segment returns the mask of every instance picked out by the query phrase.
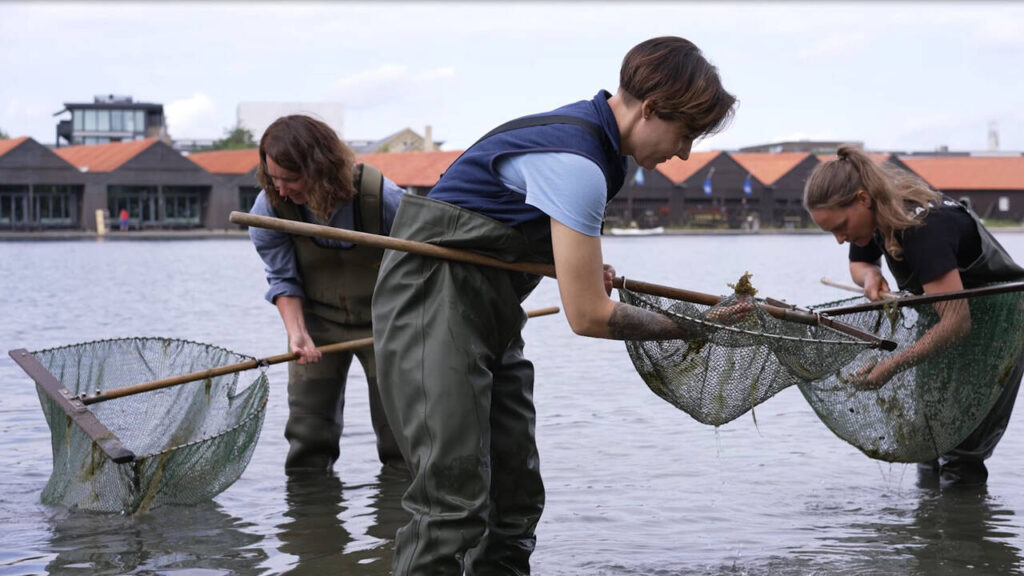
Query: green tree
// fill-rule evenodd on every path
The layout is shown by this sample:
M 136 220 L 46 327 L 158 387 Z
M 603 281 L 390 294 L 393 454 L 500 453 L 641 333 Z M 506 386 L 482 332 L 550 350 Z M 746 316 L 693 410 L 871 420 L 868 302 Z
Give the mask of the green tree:
M 234 128 L 225 129 L 225 133 L 224 138 L 215 141 L 212 148 L 214 150 L 232 150 L 252 148 L 258 147 L 258 143 L 254 139 L 251 131 L 237 124 Z

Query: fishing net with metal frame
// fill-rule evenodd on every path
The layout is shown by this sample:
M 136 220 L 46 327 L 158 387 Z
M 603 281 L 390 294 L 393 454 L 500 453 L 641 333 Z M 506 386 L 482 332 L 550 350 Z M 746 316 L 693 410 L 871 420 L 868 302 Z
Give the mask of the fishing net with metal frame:
M 191 504 L 212 498 L 236 481 L 249 462 L 263 423 L 269 386 L 265 373 L 260 373 L 244 390 L 238 391 L 238 372 L 87 405 L 89 396 L 143 382 L 250 358 L 225 349 L 196 342 L 162 338 L 126 338 L 95 341 L 32 352 L 13 350 L 10 354 L 36 382 L 42 408 L 52 436 L 53 470 L 42 495 L 42 502 L 86 510 L 132 514 L 163 504 Z

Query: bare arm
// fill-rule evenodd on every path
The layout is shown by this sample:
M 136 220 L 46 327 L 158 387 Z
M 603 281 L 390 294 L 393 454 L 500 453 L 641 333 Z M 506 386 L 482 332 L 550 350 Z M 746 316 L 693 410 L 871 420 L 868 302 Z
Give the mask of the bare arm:
M 918 363 L 935 354 L 965 335 L 971 330 L 971 318 L 967 299 L 956 299 L 933 304 L 941 319 L 920 338 L 901 352 L 879 363 L 871 372 L 866 383 L 867 387 L 876 387 L 882 385 L 895 374 Z M 935 294 L 963 290 L 963 285 L 958 272 L 955 268 L 934 280 L 923 285 L 925 294 Z
M 559 290 L 564 311 L 571 327 L 576 334 L 593 337 L 621 340 L 656 340 L 693 337 L 698 335 L 696 328 L 683 327 L 667 317 L 650 311 L 613 301 L 606 290 L 606 275 L 602 259 L 600 238 L 584 235 L 552 219 L 551 223 L 552 239 Z
M 297 363 L 302 364 L 318 362 L 322 355 L 320 351 L 316 350 L 316 346 L 309 334 L 305 325 L 302 307 L 302 299 L 294 296 L 281 295 L 276 298 L 274 302 L 279 312 L 286 329 L 288 336 L 290 351 L 300 355 Z

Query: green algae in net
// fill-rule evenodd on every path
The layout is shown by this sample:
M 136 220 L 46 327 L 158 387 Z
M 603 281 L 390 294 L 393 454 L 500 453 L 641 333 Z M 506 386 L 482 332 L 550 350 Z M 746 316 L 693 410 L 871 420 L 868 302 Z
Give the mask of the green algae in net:
M 875 343 L 855 338 L 826 326 L 783 320 L 769 313 L 767 303 L 757 297 L 748 273 L 732 286 L 734 292 L 713 305 L 692 303 L 665 297 L 645 295 L 620 287 L 619 298 L 623 302 L 665 315 L 677 322 L 701 327 L 700 336 L 695 338 L 657 341 L 626 341 L 627 351 L 639 375 L 654 393 L 702 423 L 717 426 L 734 420 L 789 386 L 823 377 L 841 368 L 864 351 L 873 347 Z
M 766 313 L 767 302 L 753 297 L 756 293 L 746 276 L 734 286 L 736 292 L 713 306 L 643 295 L 620 289 L 620 300 L 705 328 L 701 336 L 693 339 L 626 343 L 627 350 L 640 376 L 654 393 L 702 423 L 717 426 L 732 421 L 788 387 L 795 384 L 820 419 L 834 433 L 870 457 L 889 462 L 925 462 L 947 453 L 964 440 L 989 412 L 1005 388 L 1019 381 L 1024 361 L 1024 285 L 1010 285 L 943 297 L 947 311 L 958 305 L 969 311 L 969 329 L 926 354 L 913 354 L 915 344 L 940 320 L 936 302 L 907 300 L 877 304 L 870 310 L 855 310 L 868 302 L 863 296 L 814 306 L 811 310 L 898 345 L 889 351 L 823 326 L 786 322 Z M 895 358 L 905 359 L 884 381 L 865 386 L 865 377 L 875 366 Z M 720 311 L 742 303 L 750 308 L 747 313 L 722 325 Z
M 947 307 L 966 307 L 970 317 L 969 330 L 928 353 L 899 364 L 897 371 L 884 381 L 869 388 L 860 384 L 859 374 L 912 348 L 940 319 L 935 302 L 907 305 L 890 302 L 876 309 L 837 314 L 832 317 L 899 342 L 895 352 L 866 351 L 851 360 L 848 367 L 819 378 L 798 383 L 800 391 L 826 426 L 838 436 L 872 458 L 890 462 L 923 462 L 933 460 L 959 445 L 980 423 L 992 408 L 1005 388 L 1019 381 L 1024 355 L 1024 291 L 1011 291 L 984 295 L 969 295 L 944 302 Z M 825 314 L 830 309 L 852 308 L 868 302 L 863 296 L 816 306 Z
M 77 398 L 146 382 L 252 359 L 215 346 L 182 340 L 158 338 L 125 338 L 89 342 L 23 354 L 32 356 L 19 360 L 36 381 L 40 400 L 51 435 L 53 470 L 41 496 L 44 503 L 76 509 L 133 514 L 161 505 L 188 505 L 211 499 L 238 479 L 250 460 L 263 423 L 269 386 L 264 372 L 239 391 L 239 373 L 227 374 L 84 406 Z M 44 385 L 57 389 L 56 397 L 44 390 Z

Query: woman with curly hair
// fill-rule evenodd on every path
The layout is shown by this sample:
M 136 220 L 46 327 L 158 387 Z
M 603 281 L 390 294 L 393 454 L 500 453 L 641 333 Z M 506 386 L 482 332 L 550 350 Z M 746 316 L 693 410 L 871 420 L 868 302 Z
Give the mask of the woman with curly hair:
M 305 469 L 328 470 L 338 460 L 345 387 L 353 351 L 323 355 L 315 349 L 319 345 L 368 337 L 372 335 L 370 305 L 382 251 L 343 242 L 298 236 L 269 229 L 251 227 L 249 234 L 264 263 L 269 287 L 265 298 L 277 307 L 286 329 L 289 349 L 300 357 L 289 365 L 289 418 L 284 432 L 290 446 L 285 465 L 288 473 Z M 327 124 L 308 116 L 294 115 L 279 118 L 267 128 L 260 141 L 258 179 L 262 188 L 250 213 L 379 234 L 388 234 L 403 190 L 369 166 L 356 164 L 354 154 Z M 380 403 L 373 349 L 369 348 L 353 352 L 363 366 L 369 387 L 370 411 L 381 463 L 405 467 Z

